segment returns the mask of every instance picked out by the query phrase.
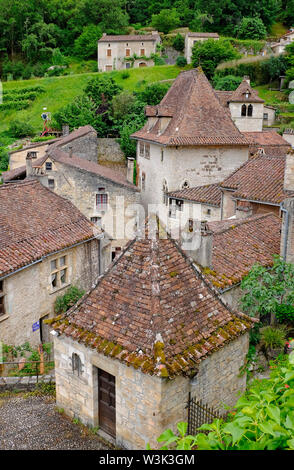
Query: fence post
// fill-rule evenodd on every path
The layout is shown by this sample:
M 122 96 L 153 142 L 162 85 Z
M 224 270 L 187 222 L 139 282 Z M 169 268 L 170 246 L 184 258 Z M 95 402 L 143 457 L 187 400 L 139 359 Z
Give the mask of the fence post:
M 191 392 L 189 392 L 188 397 L 188 436 L 190 433 L 190 429 L 191 425 L 190 420 L 191 422 L 190 415 L 190 408 L 191 396 Z

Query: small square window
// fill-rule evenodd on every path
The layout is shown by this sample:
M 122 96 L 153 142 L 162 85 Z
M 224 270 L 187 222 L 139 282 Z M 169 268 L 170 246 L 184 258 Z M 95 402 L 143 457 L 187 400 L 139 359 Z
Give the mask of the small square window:
M 60 273 L 60 278 L 61 284 L 65 284 L 66 282 L 66 269 L 63 269 Z
M 54 179 L 48 179 L 48 186 L 50 189 L 54 189 L 55 185 L 55 183 Z
M 57 260 L 52 260 L 51 263 L 51 271 L 53 271 L 57 269 Z
M 52 169 L 52 162 L 46 162 L 46 171 L 51 171 Z

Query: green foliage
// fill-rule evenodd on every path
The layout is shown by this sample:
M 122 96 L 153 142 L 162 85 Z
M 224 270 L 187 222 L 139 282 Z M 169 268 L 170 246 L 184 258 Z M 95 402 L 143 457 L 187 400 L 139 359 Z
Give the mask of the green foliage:
M 9 155 L 7 149 L 4 147 L 0 147 L 0 174 L 8 169 L 9 159 Z
M 74 47 L 74 52 L 79 58 L 86 59 L 93 57 L 96 57 L 97 53 L 97 41 L 102 37 L 102 31 L 100 27 L 92 24 L 84 27 L 82 32 L 80 36 L 75 40 Z
M 175 36 L 175 37 L 172 43 L 173 48 L 180 52 L 183 52 L 185 47 L 185 40 L 183 36 L 179 33 Z
M 213 80 L 214 86 L 215 89 L 220 90 L 225 90 L 229 91 L 234 90 L 239 86 L 242 81 L 242 77 L 237 77 L 233 75 L 228 75 L 224 77 L 215 76 Z
M 50 382 L 46 383 L 44 382 L 40 382 L 38 383 L 37 383 L 35 388 L 33 391 L 29 392 L 24 395 L 25 398 L 32 396 L 36 396 L 41 397 L 43 396 L 48 397 L 55 397 L 56 395 L 56 388 L 54 383 Z
M 285 328 L 279 327 L 275 327 L 267 326 L 260 329 L 261 339 L 261 344 L 265 349 L 265 350 L 282 348 L 285 346 L 286 336 L 286 332 Z
M 255 40 L 264 39 L 266 36 L 266 29 L 263 22 L 260 18 L 256 17 L 243 17 L 239 25 L 238 25 L 236 29 L 237 37 L 243 39 L 251 39 Z
M 125 120 L 133 107 L 135 102 L 135 98 L 133 94 L 126 90 L 124 91 L 123 91 L 119 94 L 115 96 L 114 97 L 112 101 L 112 115 L 115 120 Z
M 85 93 L 88 98 L 90 98 L 98 107 L 104 99 L 108 102 L 112 100 L 115 95 L 122 91 L 122 87 L 118 85 L 112 77 L 108 74 L 101 74 L 89 81 L 85 89 Z
M 74 286 L 71 286 L 65 293 L 64 295 L 60 296 L 57 297 L 54 304 L 54 310 L 56 314 L 60 314 L 64 313 L 68 310 L 83 296 L 85 292 Z
M 288 304 L 281 304 L 277 305 L 275 314 L 277 319 L 279 323 L 294 323 L 294 305 Z
M 255 380 L 250 386 L 247 392 L 241 396 L 234 407 L 234 411 L 230 413 L 227 422 L 217 418 L 210 424 L 204 424 L 198 429 L 207 432 L 191 436 L 186 436 L 187 423 L 178 423 L 178 435 L 174 434 L 172 430 L 167 430 L 158 438 L 158 442 L 166 442 L 162 449 L 174 448 L 190 450 L 195 447 L 200 450 L 294 450 L 294 352 L 271 365 L 272 371 L 269 379 Z
M 179 14 L 175 8 L 171 9 L 163 9 L 157 14 L 152 15 L 152 26 L 159 31 L 160 31 L 166 34 L 171 30 L 177 28 L 180 24 L 180 19 Z
M 155 105 L 159 103 L 163 98 L 167 92 L 170 86 L 170 84 L 166 83 L 156 83 L 148 85 L 147 85 L 143 91 L 137 92 L 136 93 L 137 98 L 148 105 Z
M 33 129 L 29 122 L 23 121 L 19 119 L 15 119 L 14 121 L 11 121 L 8 131 L 9 135 L 12 137 L 16 138 L 20 138 L 30 136 L 32 136 L 34 133 Z
M 200 65 L 209 79 L 213 76 L 216 66 L 222 62 L 223 62 L 239 58 L 240 54 L 233 47 L 230 42 L 224 39 L 221 39 L 217 41 L 213 39 L 209 39 L 203 42 L 199 41 L 196 41 L 192 49 L 192 61 L 193 67 L 197 67 Z
M 279 304 L 293 304 L 294 300 L 294 265 L 283 261 L 279 256 L 273 256 L 273 266 L 268 268 L 257 264 L 252 267 L 249 273 L 243 280 L 241 284 L 241 289 L 245 291 L 245 295 L 241 299 L 241 306 L 242 310 L 252 316 L 263 316 L 270 313 L 275 314 Z
M 178 56 L 176 60 L 176 65 L 180 67 L 185 67 L 187 65 L 187 61 L 185 57 L 183 56 Z

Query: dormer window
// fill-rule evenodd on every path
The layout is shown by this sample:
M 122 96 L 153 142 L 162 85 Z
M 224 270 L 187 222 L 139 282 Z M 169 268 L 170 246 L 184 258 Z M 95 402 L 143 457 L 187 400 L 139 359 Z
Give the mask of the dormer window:
M 52 169 L 52 162 L 46 162 L 46 171 L 51 171 Z

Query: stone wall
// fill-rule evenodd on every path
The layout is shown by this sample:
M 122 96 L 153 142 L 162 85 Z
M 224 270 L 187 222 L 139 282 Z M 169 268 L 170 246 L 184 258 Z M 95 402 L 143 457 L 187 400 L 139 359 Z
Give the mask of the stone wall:
M 50 141 L 44 141 L 46 142 L 41 142 L 32 146 L 25 148 L 19 150 L 14 152 L 10 153 L 9 164 L 9 170 L 13 170 L 20 167 L 25 165 L 26 163 L 26 157 L 28 152 L 32 151 L 37 152 L 37 158 L 40 158 L 44 156 L 50 144 Z
M 119 144 L 115 138 L 99 138 L 97 139 L 98 145 L 98 163 L 105 161 L 113 162 L 126 163 L 126 160 L 124 154 L 121 149 Z
M 47 315 L 52 316 L 54 311 L 54 303 L 57 297 L 64 294 L 66 290 L 71 285 L 75 285 L 84 290 L 88 290 L 99 275 L 99 243 L 96 239 L 70 249 L 65 250 L 45 258 L 40 262 L 31 266 L 3 279 L 5 315 L 0 316 L 0 340 L 7 344 L 20 345 L 27 341 L 33 346 L 37 346 L 40 342 L 40 330 L 32 331 L 32 325 Z M 63 256 L 67 256 L 66 261 L 68 268 L 67 281 L 62 288 L 53 289 L 51 285 L 51 268 L 50 261 Z
M 294 198 L 288 199 L 283 203 L 283 207 L 287 210 L 289 215 L 288 222 L 288 229 L 286 232 L 286 216 L 283 212 L 283 218 L 281 238 L 281 256 L 284 256 L 284 252 L 286 252 L 286 261 L 289 262 L 294 263 Z
M 235 123 L 235 124 L 241 132 L 257 132 L 257 131 L 261 132 L 263 127 L 263 119 L 264 107 L 263 103 L 252 103 L 253 109 L 252 116 L 241 116 L 241 110 L 243 103 L 232 102 L 228 105 L 230 110 L 232 119 Z M 251 103 L 249 102 L 244 104 L 247 106 Z
M 98 160 L 98 152 L 97 135 L 96 131 L 92 130 L 94 131 L 89 132 L 85 135 L 75 139 L 65 144 L 60 146 L 61 150 L 65 151 L 65 152 L 69 153 L 72 148 L 73 154 L 81 158 L 92 161 L 94 161 L 96 164 Z
M 35 389 L 38 383 L 55 383 L 55 378 L 50 375 L 38 376 L 40 377 L 34 376 L 12 377 L 0 377 L 0 394 L 6 391 L 21 390 L 28 390 L 30 391 Z
M 200 365 L 199 371 L 192 381 L 182 376 L 171 379 L 152 377 L 109 357 L 104 356 L 65 336 L 54 338 L 57 407 L 62 407 L 69 416 L 79 418 L 85 424 L 92 426 L 99 426 L 98 393 L 98 368 L 102 369 L 115 377 L 116 389 L 116 444 L 131 449 L 146 449 L 147 442 L 155 449 L 158 445 L 156 439 L 165 429 L 170 428 L 176 430 L 176 424 L 180 421 L 187 421 L 187 411 L 186 406 L 189 392 L 211 406 L 222 409 L 222 402 L 232 406 L 237 400 L 237 392 L 245 389 L 246 377 L 238 378 L 239 369 L 244 363 L 245 356 L 248 350 L 248 334 L 245 334 L 204 360 Z M 71 364 L 71 359 L 73 352 L 79 354 L 83 365 L 83 371 L 80 377 L 73 374 Z
M 248 159 L 248 147 L 192 147 L 162 148 L 158 145 L 150 144 L 150 159 L 140 156 L 139 151 L 139 143 L 138 141 L 137 156 L 137 162 L 139 166 L 139 175 L 138 182 L 140 189 L 142 185 L 141 180 L 143 171 L 146 175 L 145 182 L 145 190 L 141 190 L 143 204 L 158 204 L 162 202 L 163 198 L 163 182 L 166 181 L 168 191 L 173 191 L 181 189 L 184 182 L 187 181 L 191 187 L 220 182 L 229 175 L 237 168 Z

